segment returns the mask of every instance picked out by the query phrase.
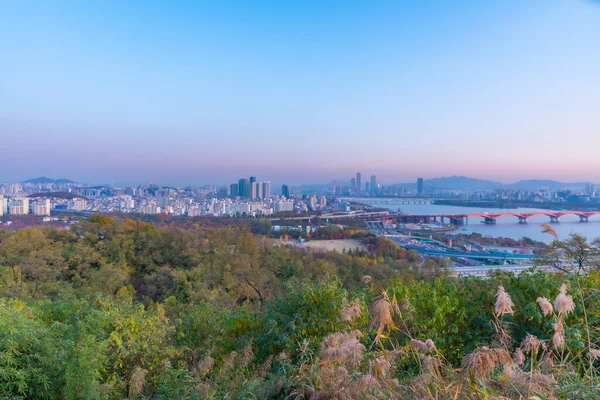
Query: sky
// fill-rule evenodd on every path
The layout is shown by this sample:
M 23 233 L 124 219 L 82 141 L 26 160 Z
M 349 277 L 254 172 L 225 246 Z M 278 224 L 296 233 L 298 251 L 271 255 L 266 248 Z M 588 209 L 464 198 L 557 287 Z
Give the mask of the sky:
M 122 1 L 0 0 L 0 181 L 17 181 L 39 176 L 72 179 L 88 183 L 131 184 L 145 182 L 181 185 L 231 182 L 249 175 L 279 183 L 316 183 L 347 179 L 359 171 L 366 177 L 375 173 L 381 183 L 396 183 L 440 176 L 461 175 L 507 182 L 532 178 L 600 182 L 600 0 L 321 1 Z

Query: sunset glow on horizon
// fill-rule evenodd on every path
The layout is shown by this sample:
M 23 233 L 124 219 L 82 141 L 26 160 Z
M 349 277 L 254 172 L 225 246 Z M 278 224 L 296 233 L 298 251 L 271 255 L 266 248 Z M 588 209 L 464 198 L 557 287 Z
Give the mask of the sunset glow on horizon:
M 412 182 L 418 177 L 461 175 L 510 183 L 522 179 L 552 179 L 569 182 L 591 181 L 600 183 L 600 120 L 598 116 L 600 101 L 600 3 L 586 0 L 496 0 L 485 2 L 370 2 L 350 1 L 342 3 L 308 1 L 295 4 L 271 1 L 207 2 L 3 2 L 0 18 L 0 126 L 2 148 L 0 180 L 22 180 L 43 175 L 92 183 L 130 184 L 149 181 L 167 184 L 225 183 L 250 174 L 276 182 L 321 183 L 350 178 L 357 172 L 376 175 L 382 183 Z

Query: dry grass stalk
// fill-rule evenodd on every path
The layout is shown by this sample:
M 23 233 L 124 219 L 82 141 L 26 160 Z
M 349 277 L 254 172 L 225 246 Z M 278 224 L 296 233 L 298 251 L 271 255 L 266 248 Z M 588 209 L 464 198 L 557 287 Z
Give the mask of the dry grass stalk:
M 413 350 L 420 351 L 418 350 L 427 351 L 433 351 L 436 347 L 435 348 L 435 343 L 430 339 L 428 339 L 424 342 L 419 340 L 413 339 L 412 338 L 410 342 L 410 346 Z
M 256 372 L 256 376 L 262 379 L 265 379 L 268 375 L 271 369 L 272 365 L 273 356 L 271 354 L 264 363 L 258 368 Z
M 207 356 L 199 362 L 193 371 L 194 376 L 198 379 L 202 379 L 203 378 L 211 372 L 214 367 L 215 361 L 212 357 L 208 356 Z
M 524 353 L 529 354 L 538 354 L 540 348 L 546 349 L 546 344 L 535 336 L 528 333 L 526 337 L 523 341 L 520 346 Z
M 547 299 L 543 297 L 537 297 L 536 301 L 540 307 L 545 317 L 553 313 L 553 307 L 550 301 Z
M 371 310 L 372 326 L 381 328 L 392 323 L 393 306 L 387 299 L 383 298 L 376 301 L 372 304 Z
M 466 371 L 478 378 L 481 379 L 485 378 L 491 375 L 495 369 L 512 362 L 512 358 L 506 349 L 482 347 L 477 349 L 472 353 L 466 356 L 463 360 L 463 371 Z
M 554 326 L 555 333 L 554 333 L 552 341 L 555 348 L 558 349 L 563 349 L 565 344 L 565 334 L 563 322 L 563 317 L 561 313 L 558 318 L 556 323 Z
M 590 349 L 588 354 L 589 358 L 593 361 L 600 359 L 600 350 L 596 349 Z
M 521 348 L 517 348 L 515 351 L 513 358 L 514 358 L 514 363 L 519 366 L 524 364 L 525 360 L 525 356 Z
M 533 372 L 531 373 L 525 373 L 511 379 L 511 382 L 517 387 L 522 387 L 521 391 L 527 393 L 535 393 L 542 396 L 547 399 L 556 399 L 555 392 L 558 386 L 557 382 L 554 377 L 537 372 Z
M 423 360 L 422 367 L 423 371 L 431 374 L 435 374 L 439 375 L 440 373 L 441 364 L 439 360 L 438 359 L 431 356 L 425 356 Z
M 129 389 L 129 397 L 142 394 L 144 390 L 145 384 L 145 379 L 147 375 L 148 371 L 137 366 L 131 373 Z
M 551 350 L 546 352 L 545 352 L 540 361 L 539 366 L 541 371 L 552 371 L 555 365 L 553 352 Z
M 551 234 L 557 241 L 558 239 L 558 235 L 556 231 L 551 225 L 546 223 L 541 225 L 542 229 L 542 233 Z
M 320 356 L 323 361 L 327 362 L 348 363 L 352 365 L 358 364 L 362 358 L 363 354 L 366 350 L 365 346 L 359 342 L 358 338 L 362 336 L 361 332 L 357 330 L 346 333 L 336 333 L 326 336 L 321 345 Z
M 252 345 L 252 341 L 250 341 L 242 350 L 241 354 L 241 358 L 239 362 L 242 368 L 244 368 L 248 366 L 252 361 L 254 359 L 254 355 Z
M 230 371 L 234 369 L 235 365 L 235 362 L 238 356 L 238 354 L 236 351 L 232 351 L 229 355 L 224 361 L 221 367 L 221 372 L 225 373 Z
M 564 314 L 566 315 L 573 312 L 575 308 L 575 304 L 571 296 L 567 294 L 567 286 L 563 283 L 561 286 L 559 295 L 556 297 L 554 306 L 556 310 L 559 314 Z
M 358 318 L 362 315 L 362 311 L 360 305 L 360 299 L 355 299 L 351 304 L 343 308 L 340 315 L 341 322 L 351 322 L 354 318 Z
M 409 309 L 410 308 L 410 304 L 409 300 L 405 298 L 406 299 L 403 299 L 400 305 L 400 309 L 403 311 L 405 311 Z
M 370 366 L 371 374 L 377 377 L 381 377 L 385 378 L 388 374 L 388 373 L 392 366 L 392 364 L 385 356 L 380 356 L 372 362 Z
M 499 286 L 498 288 L 496 304 L 495 305 L 495 313 L 497 317 L 507 314 L 514 314 L 513 307 L 514 306 L 510 296 L 505 290 L 503 286 Z

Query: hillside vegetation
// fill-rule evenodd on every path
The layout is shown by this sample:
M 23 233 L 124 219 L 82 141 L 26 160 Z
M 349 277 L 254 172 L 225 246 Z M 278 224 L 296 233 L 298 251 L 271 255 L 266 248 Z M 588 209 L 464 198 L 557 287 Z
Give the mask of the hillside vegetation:
M 533 271 L 518 276 L 498 274 L 487 279 L 450 277 L 444 264 L 430 260 L 417 267 L 407 252 L 386 240 L 367 237 L 368 251 L 332 252 L 309 252 L 293 247 L 279 246 L 244 227 L 214 228 L 160 228 L 138 221 L 116 222 L 108 217 L 95 217 L 68 230 L 26 228 L 16 232 L 0 231 L 0 398 L 21 399 L 397 399 L 596 398 L 600 387 L 600 336 L 599 272 L 578 269 L 551 274 Z

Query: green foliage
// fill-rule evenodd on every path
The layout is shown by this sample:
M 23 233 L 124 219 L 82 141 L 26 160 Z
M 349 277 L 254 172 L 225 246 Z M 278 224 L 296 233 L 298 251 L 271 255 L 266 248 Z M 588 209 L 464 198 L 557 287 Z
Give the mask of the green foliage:
M 352 251 L 346 254 L 313 252 L 272 245 L 272 241 L 254 236 L 246 227 L 202 230 L 156 227 L 140 221 L 112 222 L 95 218 L 66 232 L 49 229 L 24 229 L 17 232 L 0 231 L 0 399 L 121 399 L 126 397 L 159 399 L 234 398 L 284 398 L 301 394 L 306 397 L 327 387 L 322 370 L 325 366 L 337 367 L 340 361 L 325 361 L 320 351 L 324 338 L 334 333 L 359 329 L 361 338 L 355 349 L 365 345 L 363 361 L 349 367 L 350 380 L 369 370 L 379 357 L 402 354 L 389 368 L 401 380 L 421 372 L 422 359 L 408 353 L 410 338 L 434 341 L 437 355 L 447 363 L 446 372 L 460 367 L 464 357 L 481 346 L 492 346 L 497 335 L 493 313 L 498 286 L 503 286 L 514 302 L 514 314 L 501 317 L 510 339 L 506 346 L 514 350 L 529 333 L 538 336 L 550 348 L 557 316 L 544 316 L 535 301 L 539 296 L 554 300 L 565 282 L 576 305 L 574 312 L 564 316 L 566 350 L 558 355 L 556 376 L 561 378 L 559 394 L 570 388 L 584 398 L 594 398 L 600 361 L 590 362 L 588 350 L 600 347 L 600 272 L 592 269 L 580 274 L 547 273 L 534 270 L 517 275 L 500 273 L 486 279 L 450 277 L 442 262 L 428 261 L 418 266 L 407 261 L 415 256 L 387 241 L 363 235 L 370 251 Z M 369 313 L 374 300 L 388 297 L 394 304 L 394 322 L 379 330 Z M 496 387 L 476 383 L 473 392 L 496 393 Z M 357 306 L 351 319 L 342 320 L 342 310 Z M 386 386 L 376 397 L 394 397 Z M 319 233 L 325 235 L 340 233 L 333 229 Z
M 306 340 L 315 351 L 323 337 L 340 329 L 340 311 L 346 294 L 338 280 L 323 281 L 315 285 L 302 284 L 292 289 L 288 296 L 278 298 L 268 307 L 264 319 L 265 323 L 264 332 L 256 341 L 262 359 L 285 350 L 294 353 Z

